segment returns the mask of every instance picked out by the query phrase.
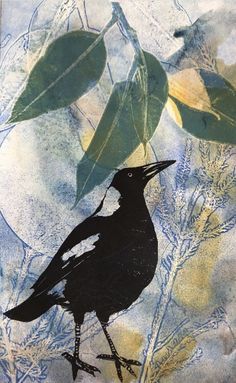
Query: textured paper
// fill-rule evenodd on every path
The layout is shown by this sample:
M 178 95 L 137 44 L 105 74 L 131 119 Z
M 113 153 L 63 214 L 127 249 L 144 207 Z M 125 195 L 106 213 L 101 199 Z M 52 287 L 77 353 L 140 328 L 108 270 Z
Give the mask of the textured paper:
M 124 382 L 155 383 L 199 383 L 236 383 L 235 336 L 236 327 L 235 304 L 236 273 L 235 252 L 235 147 L 202 141 L 190 135 L 182 129 L 181 116 L 171 100 L 164 111 L 157 129 L 145 154 L 141 145 L 122 166 L 135 166 L 157 160 L 173 159 L 178 162 L 147 188 L 146 197 L 159 241 L 159 261 L 154 279 L 129 309 L 112 316 L 109 329 L 118 350 L 127 357 L 140 360 L 142 367 L 136 369 L 137 379 L 123 369 Z M 95 210 L 111 180 L 112 176 L 82 199 L 72 211 L 76 188 L 75 177 L 77 165 L 90 142 L 112 89 L 107 68 L 97 87 L 69 107 L 50 112 L 31 120 L 21 122 L 13 126 L 4 125 L 28 75 L 47 45 L 69 30 L 80 29 L 99 32 L 111 17 L 111 3 L 106 0 L 91 1 L 69 0 L 29 0 L 24 2 L 1 0 L 1 116 L 2 130 L 0 134 L 0 199 L 1 311 L 3 312 L 26 299 L 31 293 L 30 288 L 72 229 Z M 236 85 L 235 57 L 236 17 L 235 2 L 231 0 L 184 0 L 180 1 L 122 0 L 120 4 L 129 23 L 137 32 L 141 46 L 159 59 L 171 80 L 171 90 L 189 105 L 208 111 L 208 98 L 200 81 L 194 71 L 200 66 L 212 70 L 216 59 L 218 71 L 232 84 Z M 55 382 L 72 383 L 71 365 L 60 355 L 65 351 L 73 350 L 74 332 L 71 316 L 60 308 L 53 308 L 36 321 L 28 323 L 12 321 L 1 315 L 0 330 L 0 383 Z M 79 371 L 77 382 L 118 382 L 113 363 L 95 359 L 99 353 L 108 351 L 108 347 L 94 314 L 88 314 L 83 327 L 81 352 L 86 361 L 97 366 L 102 372 L 94 377 Z M 114 83 L 125 79 L 133 56 L 132 46 L 116 27 L 106 35 L 105 41 L 110 47 L 108 53 L 110 69 Z M 176 30 L 185 31 L 184 38 L 173 37 Z M 192 216 L 192 224 L 185 220 Z

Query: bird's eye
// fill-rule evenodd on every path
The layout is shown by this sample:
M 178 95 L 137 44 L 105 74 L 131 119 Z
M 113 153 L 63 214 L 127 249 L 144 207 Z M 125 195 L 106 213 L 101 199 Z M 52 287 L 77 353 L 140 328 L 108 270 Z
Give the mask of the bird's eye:
M 129 172 L 128 175 L 128 177 L 132 177 L 133 175 L 133 173 Z

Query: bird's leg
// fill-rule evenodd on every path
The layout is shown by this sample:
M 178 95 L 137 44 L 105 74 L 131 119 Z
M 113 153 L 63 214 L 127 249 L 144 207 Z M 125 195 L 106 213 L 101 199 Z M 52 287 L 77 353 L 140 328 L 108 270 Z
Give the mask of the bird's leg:
M 80 340 L 81 332 L 81 328 L 80 324 L 76 323 L 75 328 L 75 341 L 74 358 L 77 360 L 79 360 L 79 356 Z
M 67 352 L 65 352 L 61 355 L 63 356 L 70 362 L 72 366 L 72 372 L 74 381 L 75 380 L 77 376 L 78 370 L 82 370 L 94 376 L 95 376 L 95 372 L 100 372 L 100 370 L 96 367 L 86 363 L 81 360 L 79 356 L 80 344 L 80 337 L 81 331 L 80 333 L 81 325 L 78 323 L 76 323 L 75 328 L 75 345 L 74 352 L 73 356 Z
M 101 325 L 111 350 L 112 355 L 102 354 L 98 355 L 97 358 L 105 360 L 112 361 L 115 363 L 117 374 L 120 381 L 123 382 L 123 378 L 121 368 L 122 367 L 129 371 L 132 375 L 136 377 L 136 375 L 131 366 L 133 365 L 136 366 L 141 366 L 141 363 L 138 361 L 130 359 L 127 359 L 119 355 L 109 334 L 107 330 L 108 323 L 102 322 L 101 321 Z

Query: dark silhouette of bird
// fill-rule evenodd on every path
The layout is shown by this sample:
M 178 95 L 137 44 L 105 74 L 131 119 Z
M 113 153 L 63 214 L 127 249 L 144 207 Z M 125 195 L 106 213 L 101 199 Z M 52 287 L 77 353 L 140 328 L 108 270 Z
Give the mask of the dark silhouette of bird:
M 120 356 L 107 330 L 109 319 L 111 315 L 128 308 L 139 296 L 145 287 L 149 285 L 154 275 L 158 259 L 156 234 L 144 197 L 144 190 L 149 180 L 161 171 L 176 161 L 162 161 L 138 167 L 121 169 L 116 173 L 101 202 L 95 212 L 76 227 L 63 243 L 46 269 L 41 275 L 33 286 L 34 292 L 28 299 L 16 307 L 6 312 L 6 316 L 12 319 L 27 322 L 34 320 L 55 305 L 59 305 L 73 314 L 75 325 L 75 346 L 73 356 L 66 351 L 62 354 L 72 365 L 73 378 L 75 379 L 79 370 L 85 371 L 94 376 L 96 372 L 101 372 L 98 368 L 88 364 L 80 359 L 80 330 L 83 323 L 85 313 L 95 311 L 97 317 L 100 322 L 110 348 L 111 354 L 99 354 L 98 358 L 114 362 L 119 380 L 123 381 L 121 366 L 135 376 L 132 366 L 141 366 L 140 362 Z M 114 211 L 106 215 L 104 211 L 108 194 L 114 196 L 112 206 Z

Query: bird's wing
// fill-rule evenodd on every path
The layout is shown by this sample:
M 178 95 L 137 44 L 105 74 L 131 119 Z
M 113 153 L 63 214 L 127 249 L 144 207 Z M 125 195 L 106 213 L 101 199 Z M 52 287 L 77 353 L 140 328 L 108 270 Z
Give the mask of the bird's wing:
M 81 223 L 70 233 L 57 252 L 44 272 L 40 276 L 32 287 L 35 291 L 35 295 L 39 295 L 42 293 L 51 289 L 73 271 L 74 268 L 79 266 L 83 262 L 91 256 L 91 252 L 85 250 L 94 248 L 94 244 L 97 240 L 99 235 L 103 231 L 104 221 L 104 217 L 94 217 L 92 216 Z M 76 251 L 71 252 L 72 249 Z

